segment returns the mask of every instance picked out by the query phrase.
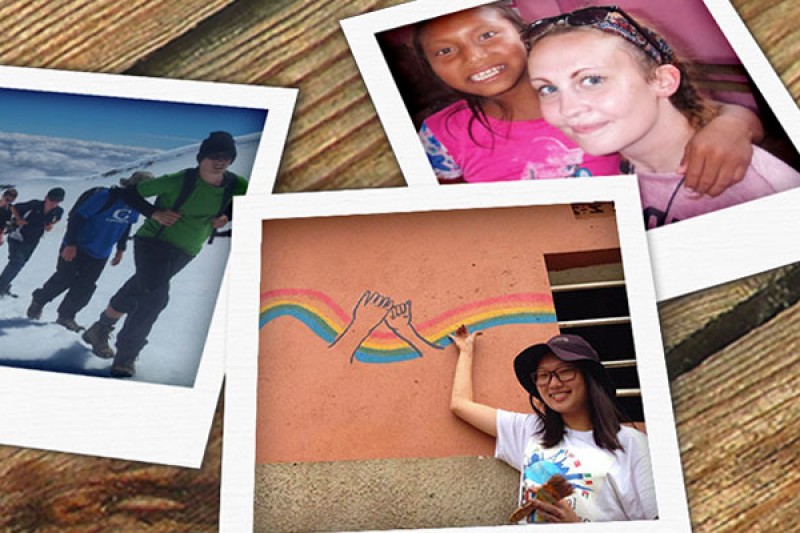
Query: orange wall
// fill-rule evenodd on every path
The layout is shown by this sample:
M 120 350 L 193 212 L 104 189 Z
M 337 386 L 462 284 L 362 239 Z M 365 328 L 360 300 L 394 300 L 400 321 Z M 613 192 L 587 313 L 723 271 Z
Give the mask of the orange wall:
M 376 291 L 400 301 L 411 299 L 415 326 L 471 303 L 521 293 L 550 296 L 543 254 L 619 247 L 615 217 L 576 220 L 569 206 L 540 206 L 536 207 L 264 221 L 261 294 L 283 289 L 306 289 L 320 292 L 348 313 L 364 290 Z M 348 354 L 333 347 L 292 316 L 281 316 L 261 326 L 258 387 L 257 463 L 364 459 L 492 455 L 494 441 L 455 418 L 448 409 L 455 359 L 455 348 L 425 349 L 421 358 L 384 364 L 349 362 Z M 557 333 L 556 323 L 502 325 L 488 328 L 479 340 L 475 371 L 476 399 L 494 406 L 529 411 L 527 396 L 514 379 L 512 360 L 521 349 Z M 383 324 L 374 333 L 392 336 Z

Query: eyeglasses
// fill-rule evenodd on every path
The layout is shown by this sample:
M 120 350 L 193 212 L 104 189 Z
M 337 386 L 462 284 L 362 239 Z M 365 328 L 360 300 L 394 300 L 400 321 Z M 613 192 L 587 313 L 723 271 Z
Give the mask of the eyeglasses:
M 555 25 L 582 26 L 593 26 L 600 30 L 615 34 L 638 46 L 649 56 L 660 64 L 666 64 L 674 62 L 674 55 L 667 43 L 653 32 L 642 27 L 619 6 L 594 6 L 576 10 L 571 12 L 538 20 L 528 25 L 523 33 L 523 39 L 527 41 L 540 37 L 550 28 Z
M 541 386 L 548 386 L 552 377 L 556 378 L 562 383 L 573 381 L 576 378 L 578 370 L 573 367 L 564 367 L 549 371 L 537 371 L 532 376 L 536 385 Z

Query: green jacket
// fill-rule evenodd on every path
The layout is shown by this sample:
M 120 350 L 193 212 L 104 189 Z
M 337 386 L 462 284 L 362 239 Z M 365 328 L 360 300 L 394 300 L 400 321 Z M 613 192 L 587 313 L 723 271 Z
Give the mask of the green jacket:
M 162 229 L 162 225 L 149 217 L 137 232 L 136 236 L 155 238 L 171 243 L 193 256 L 198 254 L 211 234 L 213 229 L 211 222 L 220 210 L 224 194 L 224 188 L 211 186 L 198 177 L 194 189 L 179 208 L 182 217 L 173 225 Z M 157 205 L 162 209 L 169 209 L 175 202 L 180 192 L 186 169 L 178 172 L 139 183 L 136 190 L 143 197 L 157 196 Z M 233 190 L 233 195 L 241 195 L 246 192 L 248 183 L 243 177 L 236 175 L 236 183 Z

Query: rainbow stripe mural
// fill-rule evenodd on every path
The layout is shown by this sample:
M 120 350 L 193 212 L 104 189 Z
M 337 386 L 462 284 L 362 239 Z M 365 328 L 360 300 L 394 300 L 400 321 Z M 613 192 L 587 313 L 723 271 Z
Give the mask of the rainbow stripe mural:
M 557 321 L 551 293 L 519 293 L 480 300 L 444 312 L 430 319 L 415 323 L 414 327 L 420 335 L 433 344 L 443 347 L 450 343 L 448 336 L 463 323 L 470 331 L 484 330 L 503 325 L 518 324 L 551 323 Z M 319 291 L 304 289 L 279 289 L 261 293 L 259 328 L 281 317 L 290 317 L 300 321 L 327 344 L 331 344 L 347 326 L 351 319 L 351 313 L 345 310 L 325 294 Z M 381 329 L 372 332 L 362 343 L 354 358 L 363 363 L 387 363 L 403 361 L 420 357 L 417 352 L 390 331 Z

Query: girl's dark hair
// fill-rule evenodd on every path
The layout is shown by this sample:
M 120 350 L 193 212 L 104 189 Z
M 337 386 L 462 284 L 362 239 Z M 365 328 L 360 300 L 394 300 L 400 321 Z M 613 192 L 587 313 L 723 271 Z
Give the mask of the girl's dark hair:
M 460 99 L 465 101 L 471 113 L 470 120 L 468 124 L 468 135 L 475 144 L 479 144 L 473 135 L 473 125 L 476 121 L 491 133 L 495 133 L 490 124 L 482 104 L 482 97 L 458 91 L 447 85 L 436 75 L 428 60 L 422 45 L 422 35 L 426 26 L 435 19 L 428 19 L 417 23 L 413 26 L 412 37 L 412 44 L 418 63 L 424 74 L 432 79 L 452 95 L 454 101 Z M 524 31 L 526 24 L 514 9 L 509 6 L 507 1 L 500 1 L 495 2 L 470 9 L 480 9 L 489 8 L 497 11 L 516 28 L 520 34 Z
M 597 373 L 606 371 L 597 368 L 595 363 L 583 361 L 576 361 L 575 365 L 583 375 L 586 388 L 594 441 L 599 447 L 613 452 L 618 449 L 625 451 L 617 436 L 622 421 L 631 421 L 618 405 L 616 400 L 602 384 Z M 531 406 L 543 424 L 540 434 L 542 445 L 548 448 L 553 447 L 561 441 L 566 431 L 565 425 L 561 414 L 551 409 L 542 401 L 544 408 L 542 412 L 533 401 L 534 394 L 530 394 L 529 399 Z

